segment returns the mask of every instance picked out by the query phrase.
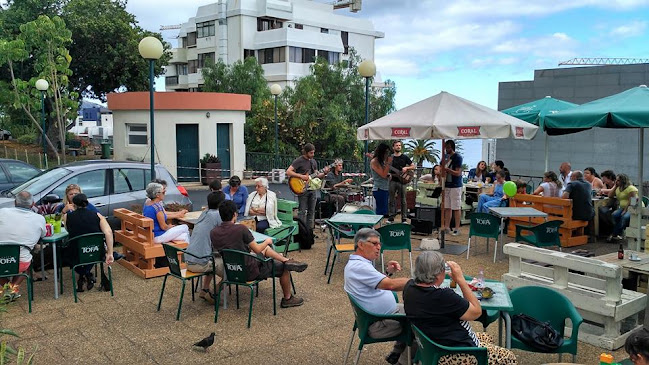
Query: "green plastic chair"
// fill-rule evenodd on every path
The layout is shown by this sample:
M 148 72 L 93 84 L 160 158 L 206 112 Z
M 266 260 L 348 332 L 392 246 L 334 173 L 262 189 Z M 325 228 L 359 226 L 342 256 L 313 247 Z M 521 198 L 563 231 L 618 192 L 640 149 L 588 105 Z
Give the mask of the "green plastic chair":
M 282 228 L 273 235 L 271 236 L 276 239 L 274 245 L 277 251 L 278 252 L 282 251 L 281 253 L 284 257 L 288 257 L 289 247 L 293 240 L 293 236 L 297 228 L 292 226 L 288 226 Z M 291 284 L 293 290 L 293 294 L 296 294 L 296 290 L 294 284 L 291 273 L 289 273 Z
M 467 246 L 467 259 L 469 258 L 471 243 L 471 236 L 486 237 L 487 241 L 486 247 L 488 253 L 489 243 L 489 239 L 491 238 L 495 239 L 494 256 L 493 262 L 495 263 L 498 250 L 498 241 L 500 230 L 500 219 L 493 215 L 486 213 L 473 213 L 470 217 L 470 228 Z
M 534 226 L 520 225 L 516 225 L 516 242 L 528 243 L 537 247 L 543 247 L 558 246 L 561 252 L 561 245 L 559 232 L 559 228 L 563 222 L 559 220 L 553 220 Z M 526 231 L 533 233 L 530 235 L 522 235 Z
M 560 363 L 562 353 L 571 353 L 573 356 L 571 361 L 576 362 L 578 332 L 583 319 L 569 299 L 557 291 L 546 287 L 538 286 L 527 286 L 514 289 L 510 292 L 510 296 L 514 309 L 511 316 L 522 313 L 526 314 L 542 322 L 547 322 L 563 336 L 567 318 L 572 322 L 572 331 L 569 338 L 564 338 L 564 344 L 555 350 L 547 353 L 558 353 Z M 542 351 L 527 346 L 516 338 L 512 336 L 511 341 L 512 348 L 517 348 L 525 351 L 543 353 Z
M 329 269 L 329 273 L 327 284 L 331 283 L 330 282 L 334 266 L 339 253 L 350 253 L 354 252 L 354 243 L 340 243 L 341 238 L 354 238 L 354 231 L 346 231 L 334 223 L 330 222 L 327 218 L 324 222 L 329 232 L 328 237 L 329 238 L 328 247 L 327 259 L 325 267 L 324 275 L 326 275 Z M 331 261 L 331 267 L 329 268 L 329 264 L 332 252 L 333 252 L 333 258 Z
M 261 262 L 268 262 L 274 259 L 268 258 L 263 259 L 254 254 L 232 249 L 223 249 L 221 253 L 224 264 L 224 271 L 225 277 L 222 281 L 218 291 L 216 304 L 220 302 L 220 295 L 224 285 L 236 285 L 236 295 L 237 309 L 239 309 L 239 286 L 245 286 L 250 288 L 250 302 L 247 327 L 251 328 L 251 319 L 254 297 L 254 288 L 262 281 L 267 279 L 248 280 L 248 270 L 246 265 L 246 261 L 251 260 L 255 260 Z M 275 272 L 274 265 L 272 265 L 271 275 L 268 279 L 272 279 L 273 292 L 273 315 L 276 315 L 276 295 Z M 215 319 L 217 323 L 218 315 L 218 306 L 216 306 Z
M 171 276 L 178 279 L 182 282 L 180 297 L 177 310 L 176 318 L 177 322 L 180 318 L 185 289 L 186 281 L 191 280 L 192 287 L 191 290 L 193 302 L 195 299 L 195 288 L 199 283 L 195 283 L 195 279 L 208 275 L 215 275 L 215 269 L 214 260 L 212 260 L 212 272 L 205 272 L 195 273 L 181 268 L 181 265 L 184 255 L 188 255 L 200 259 L 212 259 L 212 255 L 199 257 L 190 253 L 185 250 L 163 243 L 163 248 L 167 259 L 169 263 L 169 272 L 165 275 L 161 289 L 157 311 L 160 311 L 166 284 L 167 278 Z M 212 282 L 213 286 L 213 291 L 216 291 L 215 277 Z M 214 301 L 215 311 L 217 310 L 219 301 Z
M 642 201 L 644 205 L 644 207 L 649 207 L 649 197 L 645 196 L 643 196 L 642 199 Z
M 400 250 L 402 254 L 402 266 L 403 264 L 403 250 L 408 250 L 411 274 L 415 272 L 412 264 L 411 231 L 411 225 L 404 223 L 392 223 L 379 228 L 378 231 L 381 236 L 381 265 L 385 274 L 384 251 Z
M 375 215 L 375 212 L 371 210 L 366 209 L 362 209 L 354 212 L 353 214 L 358 214 L 371 215 Z
M 417 351 L 415 361 L 423 365 L 437 365 L 442 356 L 456 354 L 464 354 L 475 357 L 477 359 L 478 365 L 488 365 L 488 356 L 487 349 L 483 347 L 450 347 L 441 345 L 435 342 L 428 337 L 418 328 L 414 324 L 410 324 L 414 335 L 414 340 L 417 345 Z
M 408 364 L 410 364 L 410 346 L 412 342 L 411 333 L 409 329 L 409 322 L 404 314 L 378 314 L 369 312 L 362 308 L 354 298 L 348 292 L 348 296 L 354 313 L 355 319 L 348 348 L 344 360 L 345 365 L 350 354 L 356 330 L 358 330 L 357 334 L 360 340 L 356 357 L 354 364 L 357 364 L 360 358 L 363 347 L 367 344 L 387 342 L 400 341 L 407 344 L 408 360 Z M 371 324 L 386 319 L 390 319 L 395 320 L 401 323 L 403 330 L 399 335 L 393 337 L 376 339 L 369 336 L 368 332 Z
M 68 240 L 66 245 L 75 251 L 75 256 L 71 266 L 72 278 L 72 284 L 75 303 L 78 302 L 77 288 L 74 284 L 76 281 L 76 275 L 75 268 L 82 266 L 99 264 L 101 272 L 103 272 L 106 251 L 105 242 L 105 236 L 103 232 L 99 232 L 80 235 Z M 110 266 L 108 266 L 108 276 L 111 296 L 114 296 L 112 277 L 112 270 Z
M 21 246 L 28 250 L 30 249 L 27 245 L 11 242 L 0 242 L 0 257 L 4 258 L 0 262 L 0 278 L 8 278 L 16 276 L 24 276 L 27 281 L 28 312 L 31 313 L 32 309 L 31 303 L 33 299 L 33 282 L 32 277 L 33 273 L 31 264 L 29 268 L 29 274 L 19 271 L 20 257 L 20 252 Z

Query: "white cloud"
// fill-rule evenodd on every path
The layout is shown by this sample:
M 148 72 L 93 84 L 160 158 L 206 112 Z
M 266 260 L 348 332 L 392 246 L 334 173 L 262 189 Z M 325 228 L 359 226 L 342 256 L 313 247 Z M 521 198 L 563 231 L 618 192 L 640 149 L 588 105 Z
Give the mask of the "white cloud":
M 647 21 L 633 21 L 631 23 L 616 27 L 609 32 L 611 36 L 624 38 L 638 36 L 642 35 L 647 27 Z

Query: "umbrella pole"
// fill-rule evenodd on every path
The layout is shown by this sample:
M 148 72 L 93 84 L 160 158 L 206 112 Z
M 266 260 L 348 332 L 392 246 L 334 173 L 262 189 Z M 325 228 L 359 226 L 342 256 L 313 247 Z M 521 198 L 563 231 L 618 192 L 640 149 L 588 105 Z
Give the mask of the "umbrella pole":
M 639 127 L 638 167 L 639 165 L 638 172 L 638 182 L 639 188 L 637 208 L 638 222 L 637 235 L 635 251 L 640 251 L 642 240 L 641 234 L 642 232 L 642 212 L 643 180 L 643 164 L 644 136 L 644 129 Z
M 549 141 L 547 132 L 546 131 L 545 138 L 545 168 L 544 172 L 550 171 L 549 170 Z
M 441 141 L 442 148 L 441 149 L 442 166 L 440 166 L 443 172 L 442 177 L 442 181 L 439 182 L 442 189 L 440 210 L 441 214 L 441 220 L 440 218 L 441 226 L 439 231 L 440 233 L 440 248 L 444 249 L 445 245 L 445 218 L 444 201 L 445 191 L 444 193 L 446 177 L 446 172 L 443 165 L 445 160 L 445 141 L 443 138 Z

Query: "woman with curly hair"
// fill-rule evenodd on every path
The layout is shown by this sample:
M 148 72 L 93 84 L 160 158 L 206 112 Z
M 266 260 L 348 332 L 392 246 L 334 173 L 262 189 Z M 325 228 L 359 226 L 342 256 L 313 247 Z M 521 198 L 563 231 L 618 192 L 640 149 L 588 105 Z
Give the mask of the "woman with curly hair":
M 534 190 L 533 195 L 542 195 L 545 197 L 560 197 L 560 193 L 563 185 L 561 181 L 558 177 L 554 171 L 549 171 L 544 173 L 543 182 Z

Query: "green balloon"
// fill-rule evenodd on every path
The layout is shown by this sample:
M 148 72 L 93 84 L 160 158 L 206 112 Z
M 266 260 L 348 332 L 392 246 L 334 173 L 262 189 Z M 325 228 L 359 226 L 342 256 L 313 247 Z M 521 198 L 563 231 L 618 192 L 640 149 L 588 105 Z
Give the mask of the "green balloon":
M 511 181 L 508 181 L 504 183 L 503 188 L 504 193 L 509 197 L 512 197 L 516 195 L 517 190 L 516 185 L 515 183 Z

